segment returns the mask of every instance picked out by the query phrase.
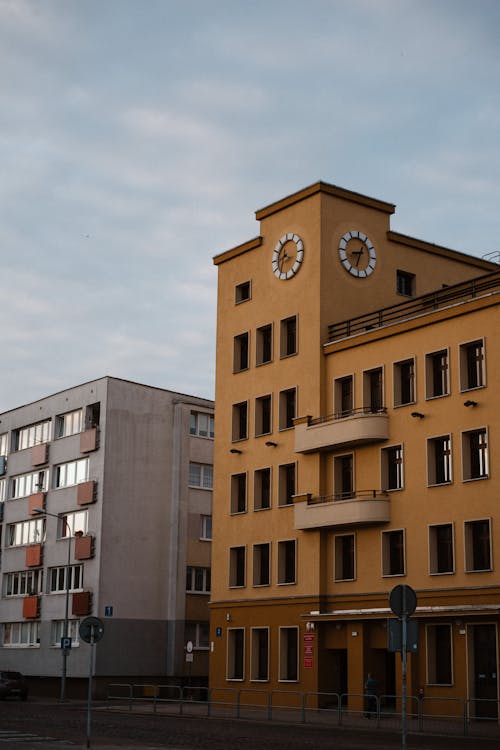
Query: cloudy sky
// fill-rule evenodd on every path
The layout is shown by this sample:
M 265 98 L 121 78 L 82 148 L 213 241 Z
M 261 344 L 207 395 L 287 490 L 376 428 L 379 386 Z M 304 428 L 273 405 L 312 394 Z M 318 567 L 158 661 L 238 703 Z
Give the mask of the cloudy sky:
M 213 398 L 216 279 L 213 255 L 259 234 L 254 210 L 320 179 L 397 204 L 392 229 L 477 255 L 500 249 L 500 4 L 497 0 L 115 0 L 0 0 L 0 180 L 1 338 L 0 411 L 106 374 Z

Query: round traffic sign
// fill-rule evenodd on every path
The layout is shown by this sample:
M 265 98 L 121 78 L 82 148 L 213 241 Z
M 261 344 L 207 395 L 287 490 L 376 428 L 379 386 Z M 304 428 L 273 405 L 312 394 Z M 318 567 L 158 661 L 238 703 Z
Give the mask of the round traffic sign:
M 397 617 L 407 616 L 411 616 L 415 611 L 417 604 L 417 599 L 415 591 L 408 585 L 400 584 L 402 585 L 395 586 L 390 593 L 389 603 L 392 611 Z
M 80 637 L 87 643 L 96 643 L 102 639 L 104 632 L 104 626 L 102 621 L 98 617 L 88 616 L 80 623 L 79 630 Z
M 189 640 L 186 645 L 186 649 L 187 653 L 192 653 L 193 651 L 193 642 L 190 640 Z

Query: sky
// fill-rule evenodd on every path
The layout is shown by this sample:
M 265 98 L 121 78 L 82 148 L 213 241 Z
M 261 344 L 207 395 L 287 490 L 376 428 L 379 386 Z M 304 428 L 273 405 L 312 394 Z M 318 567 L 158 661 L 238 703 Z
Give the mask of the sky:
M 212 257 L 259 234 L 254 211 L 320 179 L 397 205 L 391 229 L 478 256 L 500 249 L 500 8 L 498 0 L 87 0 L 0 0 L 0 230 L 1 328 L 0 412 L 103 375 L 110 375 L 208 398 L 214 397 L 217 272 Z

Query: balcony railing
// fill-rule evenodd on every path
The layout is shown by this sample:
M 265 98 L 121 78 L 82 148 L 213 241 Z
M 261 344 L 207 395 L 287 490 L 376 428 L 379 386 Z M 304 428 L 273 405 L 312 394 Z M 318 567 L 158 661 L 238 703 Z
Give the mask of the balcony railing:
M 294 421 L 295 431 L 295 451 L 299 453 L 309 453 L 324 450 L 330 450 L 369 444 L 387 440 L 389 436 L 389 419 L 385 408 L 375 410 L 365 407 L 313 419 L 309 416 L 299 418 Z
M 305 530 L 322 528 L 378 525 L 390 522 L 390 503 L 388 493 L 382 490 L 371 489 L 348 492 L 325 496 L 299 495 L 294 497 L 295 528 Z

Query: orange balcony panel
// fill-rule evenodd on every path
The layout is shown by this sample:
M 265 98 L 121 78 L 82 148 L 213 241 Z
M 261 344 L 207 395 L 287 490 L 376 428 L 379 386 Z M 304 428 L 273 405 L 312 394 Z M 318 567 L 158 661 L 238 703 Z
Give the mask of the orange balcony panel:
M 42 544 L 37 544 L 26 547 L 26 556 L 25 561 L 26 567 L 39 567 L 42 563 Z
M 295 420 L 295 452 L 300 453 L 307 453 L 348 448 L 384 441 L 389 438 L 389 417 L 385 412 L 373 413 L 360 410 L 339 418 L 335 416 L 323 419 L 312 420 L 308 417 Z
M 342 500 L 335 500 L 331 498 L 313 498 L 308 495 L 299 495 L 294 498 L 294 523 L 295 529 L 308 530 L 316 530 L 321 528 L 358 527 L 388 524 L 391 518 L 389 497 L 383 492 L 370 491 L 369 493 L 354 493 L 353 498 Z
M 87 591 L 81 592 L 73 593 L 72 598 L 72 614 L 76 616 L 81 616 L 90 615 L 91 594 Z
M 96 483 L 93 481 L 87 481 L 79 484 L 77 488 L 77 503 L 80 505 L 84 505 L 92 503 L 95 501 L 95 493 Z
M 49 447 L 47 443 L 43 443 L 32 447 L 32 465 L 37 466 L 45 464 L 48 462 L 48 447 Z
M 46 493 L 42 492 L 33 494 L 29 496 L 29 515 L 36 515 L 33 509 L 38 508 L 45 509 L 45 501 Z
M 86 453 L 91 452 L 97 450 L 98 446 L 98 431 L 95 427 L 85 431 L 81 433 L 80 438 L 80 453 Z
M 28 596 L 23 599 L 23 618 L 34 618 L 38 617 L 39 613 L 39 596 L 35 595 L 33 596 Z
M 85 536 L 75 537 L 75 559 L 80 560 L 89 559 L 93 557 L 93 537 L 89 535 Z

